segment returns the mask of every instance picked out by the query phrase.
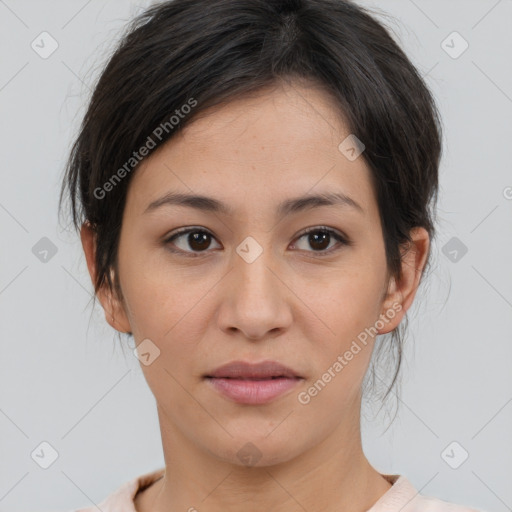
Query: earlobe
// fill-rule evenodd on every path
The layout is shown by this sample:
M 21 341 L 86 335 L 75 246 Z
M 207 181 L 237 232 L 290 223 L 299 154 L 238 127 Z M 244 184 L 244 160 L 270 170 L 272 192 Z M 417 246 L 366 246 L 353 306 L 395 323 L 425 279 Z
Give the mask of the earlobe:
M 102 304 L 108 304 L 108 308 L 104 306 L 106 321 L 117 331 L 131 334 L 131 327 L 125 311 L 125 309 L 120 297 L 105 284 L 97 295 L 101 295 L 100 301 Z M 115 276 L 112 268 L 110 271 L 110 278 L 112 283 L 115 283 Z
M 405 313 L 403 310 L 403 298 L 402 291 L 399 287 L 396 279 L 393 275 L 389 281 L 386 295 L 382 305 L 381 313 L 379 319 L 384 322 L 384 326 L 378 329 L 378 334 L 381 335 L 385 334 L 395 329 L 400 323 Z
M 384 328 L 379 330 L 379 334 L 384 334 L 393 330 L 399 325 L 408 310 L 412 304 L 418 288 L 420 281 L 427 259 L 429 247 L 429 236 L 427 230 L 421 227 L 416 227 L 411 230 L 411 241 L 404 246 L 401 251 L 401 275 L 399 281 L 393 277 L 391 278 L 386 297 L 383 303 L 383 310 L 380 315 L 389 317 L 388 312 L 393 311 L 393 318 L 388 322 Z
M 421 227 L 418 227 L 411 230 L 411 241 L 402 257 L 402 277 L 400 286 L 403 298 L 402 304 L 404 311 L 407 311 L 411 306 L 418 289 L 420 281 L 427 259 L 429 248 L 429 236 L 427 230 Z
M 131 329 L 130 325 L 122 304 L 121 304 L 119 299 L 113 297 L 109 290 L 106 294 L 105 300 L 108 301 L 109 308 L 104 308 L 105 312 L 105 318 L 108 323 L 116 330 L 120 332 L 127 333 L 131 333 L 130 329 Z

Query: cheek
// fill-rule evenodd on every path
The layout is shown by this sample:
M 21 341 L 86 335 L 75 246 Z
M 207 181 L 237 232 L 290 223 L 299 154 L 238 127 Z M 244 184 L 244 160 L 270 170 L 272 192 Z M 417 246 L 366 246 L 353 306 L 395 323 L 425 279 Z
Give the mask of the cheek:
M 202 367 L 198 347 L 208 316 L 205 309 L 208 300 L 208 292 L 219 278 L 214 276 L 199 279 L 194 277 L 194 268 L 188 270 L 169 263 L 165 256 L 161 254 L 156 256 L 149 251 L 143 252 L 135 247 L 130 251 L 124 246 L 125 252 L 120 252 L 119 267 L 123 290 L 134 338 L 137 345 L 145 340 L 150 339 L 149 347 L 157 356 L 151 364 L 145 365 L 141 359 L 141 366 L 146 379 L 155 396 L 165 401 L 169 396 L 176 402 L 186 404 L 190 397 L 185 394 L 179 383 L 186 384 L 190 379 L 190 372 Z
M 373 271 L 359 273 L 355 271 L 345 273 L 329 286 L 324 294 L 317 293 L 308 300 L 312 310 L 322 312 L 318 315 L 326 328 L 318 329 L 318 324 L 309 334 L 313 349 L 316 373 L 311 379 L 302 397 L 303 401 L 310 400 L 308 407 L 315 409 L 315 416 L 328 423 L 342 421 L 344 415 L 357 401 L 360 394 L 362 382 L 367 371 L 373 349 L 375 332 L 371 330 L 379 316 L 379 289 L 376 283 L 380 283 L 378 274 Z
M 359 395 L 361 386 L 371 358 L 376 332 L 373 328 L 380 315 L 380 296 L 383 276 L 379 262 L 364 262 L 360 260 L 357 265 L 349 266 L 338 272 L 324 289 L 324 293 L 309 294 L 308 303 L 328 328 L 314 329 L 309 333 L 310 339 L 316 345 L 317 373 L 312 380 L 311 385 L 307 394 L 320 415 L 324 409 L 341 413 L 352 405 Z
M 158 340 L 164 340 L 172 336 L 174 332 L 181 329 L 182 322 L 186 323 L 189 312 L 198 306 L 203 295 L 211 288 L 210 277 L 199 279 L 193 269 L 172 265 L 164 250 L 143 250 L 135 244 L 127 242 L 119 248 L 119 268 L 123 291 L 133 332 L 136 340 L 147 338 Z
M 310 289 L 306 295 L 308 304 L 327 328 L 322 330 L 322 335 L 328 334 L 332 346 L 338 350 L 342 349 L 367 328 L 373 326 L 379 317 L 381 305 L 380 301 L 383 282 L 383 276 L 379 271 L 380 266 L 377 262 L 373 264 L 361 264 L 346 267 L 334 273 L 331 280 L 324 281 L 323 289 L 314 291 Z

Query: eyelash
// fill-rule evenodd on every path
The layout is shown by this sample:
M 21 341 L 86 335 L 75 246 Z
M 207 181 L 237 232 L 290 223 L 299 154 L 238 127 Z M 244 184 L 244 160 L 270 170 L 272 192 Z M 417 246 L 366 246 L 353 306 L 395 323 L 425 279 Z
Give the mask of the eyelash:
M 317 226 L 315 227 L 309 228 L 300 234 L 297 238 L 298 241 L 303 237 L 311 233 L 323 233 L 328 234 L 340 243 L 340 247 L 319 251 L 305 251 L 307 252 L 311 252 L 320 257 L 328 256 L 341 249 L 342 246 L 350 246 L 354 244 L 346 237 L 340 233 L 332 229 L 325 226 Z M 202 228 L 182 228 L 171 235 L 164 240 L 164 244 L 167 245 L 171 244 L 174 240 L 180 236 L 191 233 L 205 233 L 214 238 L 216 238 L 209 231 Z M 204 251 L 196 252 L 168 249 L 172 252 L 188 257 L 200 257 L 210 252 L 206 250 Z

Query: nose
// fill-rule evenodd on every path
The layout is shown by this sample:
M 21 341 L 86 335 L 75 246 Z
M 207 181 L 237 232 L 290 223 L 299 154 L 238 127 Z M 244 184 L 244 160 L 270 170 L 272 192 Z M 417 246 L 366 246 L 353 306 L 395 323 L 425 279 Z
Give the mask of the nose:
M 291 305 L 289 299 L 293 294 L 287 286 L 286 278 L 279 270 L 279 265 L 272 261 L 271 249 L 266 249 L 252 262 L 247 261 L 236 252 L 233 256 L 233 265 L 230 272 L 225 276 L 222 298 L 217 317 L 220 328 L 227 334 L 241 333 L 244 337 L 253 341 L 277 336 L 287 330 L 292 321 Z

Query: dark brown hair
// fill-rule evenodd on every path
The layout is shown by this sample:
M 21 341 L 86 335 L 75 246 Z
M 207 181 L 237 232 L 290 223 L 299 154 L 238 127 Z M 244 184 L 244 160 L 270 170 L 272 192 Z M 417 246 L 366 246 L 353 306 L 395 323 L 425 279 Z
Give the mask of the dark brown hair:
M 399 278 L 401 267 L 401 246 L 409 241 L 409 232 L 414 226 L 424 227 L 433 239 L 441 144 L 440 120 L 434 100 L 421 76 L 384 26 L 365 9 L 347 0 L 170 0 L 152 6 L 132 20 L 98 79 L 68 161 L 59 203 L 60 209 L 64 193 L 69 192 L 73 224 L 77 230 L 87 220 L 94 227 L 97 245 L 95 293 L 104 284 L 122 297 L 116 270 L 117 254 L 122 216 L 129 184 L 137 166 L 133 153 L 151 142 L 161 145 L 207 109 L 256 92 L 284 81 L 306 81 L 315 83 L 332 96 L 350 129 L 366 146 L 362 156 L 370 169 L 381 219 L 389 275 Z M 395 383 L 401 367 L 404 321 L 392 332 L 390 350 L 383 351 L 381 342 L 377 351 L 394 354 L 397 362 L 385 399 Z

